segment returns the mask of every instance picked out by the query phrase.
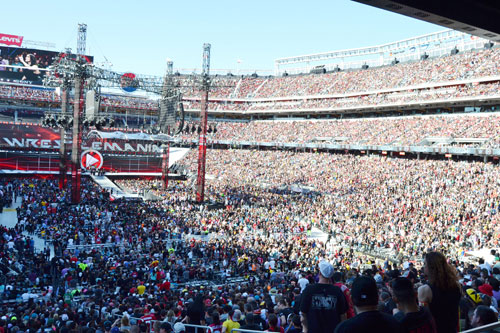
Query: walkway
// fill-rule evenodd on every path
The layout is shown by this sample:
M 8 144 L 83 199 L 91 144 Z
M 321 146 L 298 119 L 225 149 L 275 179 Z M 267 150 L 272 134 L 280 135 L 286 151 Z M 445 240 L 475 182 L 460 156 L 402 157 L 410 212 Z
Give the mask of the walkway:
M 96 183 L 102 188 L 110 192 L 111 196 L 116 199 L 122 198 L 129 199 L 135 199 L 142 198 L 139 194 L 128 193 L 124 191 L 108 178 L 105 176 L 99 176 L 91 175 L 91 177 L 95 183 Z
M 14 228 L 18 221 L 17 216 L 16 208 L 20 207 L 21 203 L 21 198 L 17 197 L 12 207 L 4 208 L 2 213 L 0 215 L 0 224 L 9 228 Z M 30 237 L 34 240 L 34 244 L 36 251 L 44 251 L 46 244 L 45 240 L 35 235 L 28 234 L 27 232 L 23 232 L 23 235 Z M 49 245 L 51 250 L 51 254 L 50 258 L 54 257 L 54 250 L 52 245 Z
M 315 227 L 312 227 L 310 235 L 309 234 L 308 238 L 318 240 L 324 243 L 326 243 L 326 242 L 328 238 L 328 234 L 319 229 Z

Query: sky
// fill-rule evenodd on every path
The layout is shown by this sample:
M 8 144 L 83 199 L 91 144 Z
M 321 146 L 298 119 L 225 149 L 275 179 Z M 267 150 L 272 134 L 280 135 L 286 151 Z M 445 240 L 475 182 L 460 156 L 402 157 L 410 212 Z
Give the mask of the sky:
M 348 0 L 310 1 L 255 0 L 251 1 L 233 0 L 192 1 L 146 0 L 112 0 L 62 1 L 58 0 L 42 1 L 25 0 L 21 9 L 16 1 L 2 2 L 2 19 L 0 23 L 0 33 L 24 36 L 25 39 L 55 43 L 58 51 L 69 47 L 76 51 L 77 29 L 78 23 L 86 23 L 88 27 L 87 40 L 87 53 L 94 56 L 96 63 L 101 64 L 107 60 L 114 71 L 163 76 L 166 68 L 166 58 L 174 61 L 174 68 L 184 72 L 201 67 L 203 43 L 211 43 L 211 68 L 226 73 L 228 69 L 250 72 L 268 70 L 267 74 L 272 74 L 275 59 L 285 57 L 377 45 L 444 30 L 442 27 Z

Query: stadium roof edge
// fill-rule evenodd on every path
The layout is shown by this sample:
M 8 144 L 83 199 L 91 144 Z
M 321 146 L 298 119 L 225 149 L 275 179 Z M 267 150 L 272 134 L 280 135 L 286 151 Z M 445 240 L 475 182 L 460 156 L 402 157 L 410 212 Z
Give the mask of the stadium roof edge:
M 286 57 L 275 59 L 275 64 L 285 64 L 301 62 L 306 60 L 311 57 L 325 57 L 334 58 L 336 54 L 351 52 L 357 52 L 365 50 L 387 48 L 393 45 L 397 45 L 401 43 L 406 43 L 411 41 L 425 38 L 453 33 L 457 37 L 461 35 L 463 36 L 470 35 L 465 33 L 458 31 L 450 29 L 446 29 L 436 32 L 422 35 L 392 42 L 373 46 L 369 46 L 351 49 L 323 52 L 311 54 L 296 56 Z

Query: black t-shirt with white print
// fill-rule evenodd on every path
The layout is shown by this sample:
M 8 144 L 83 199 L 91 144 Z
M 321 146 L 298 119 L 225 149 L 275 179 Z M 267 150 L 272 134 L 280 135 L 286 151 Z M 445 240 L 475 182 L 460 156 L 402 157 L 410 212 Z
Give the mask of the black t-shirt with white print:
M 333 332 L 338 324 L 340 323 L 340 316 L 347 312 L 347 303 L 343 293 L 339 287 L 329 284 L 318 283 L 316 284 L 308 284 L 301 296 L 300 312 L 305 313 L 307 317 L 308 332 Z

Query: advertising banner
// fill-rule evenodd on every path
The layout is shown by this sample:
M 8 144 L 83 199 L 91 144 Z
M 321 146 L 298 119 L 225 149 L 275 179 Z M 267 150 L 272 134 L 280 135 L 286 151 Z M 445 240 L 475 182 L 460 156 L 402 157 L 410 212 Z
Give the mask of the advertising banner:
M 0 44 L 6 45 L 9 46 L 14 46 L 21 47 L 23 39 L 23 36 L 20 36 L 5 34 L 0 33 Z

